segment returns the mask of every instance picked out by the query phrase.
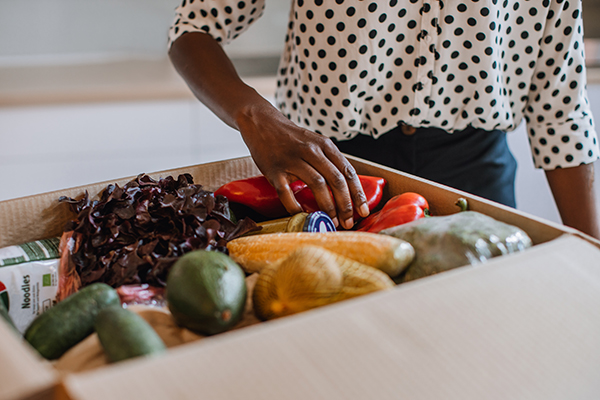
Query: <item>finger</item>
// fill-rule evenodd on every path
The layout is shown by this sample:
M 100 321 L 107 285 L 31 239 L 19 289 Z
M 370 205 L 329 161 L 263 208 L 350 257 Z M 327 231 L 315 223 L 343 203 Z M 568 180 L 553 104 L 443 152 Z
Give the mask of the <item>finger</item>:
M 318 209 L 328 214 L 336 226 L 339 226 L 338 210 L 337 209 L 336 204 L 329 189 L 327 181 L 324 176 L 311 166 L 307 164 L 307 168 L 299 176 L 300 179 L 305 182 L 308 187 L 312 192 L 318 207 Z M 332 163 L 329 168 L 333 168 Z
M 289 180 L 283 175 L 279 175 L 270 182 L 276 190 L 279 198 L 282 203 L 287 211 L 292 215 L 299 213 L 303 211 L 302 207 L 296 199 L 291 189 L 289 184 Z M 296 180 L 295 176 L 290 178 L 291 179 Z
M 350 229 L 354 226 L 353 206 L 349 189 L 344 175 L 331 163 L 332 169 L 327 170 L 324 175 L 330 189 L 332 193 L 328 193 L 329 197 L 333 194 L 333 201 L 334 201 L 340 223 L 345 229 Z
M 331 145 L 324 148 L 325 154 L 337 169 L 341 172 L 345 179 L 355 208 L 361 217 L 367 217 L 370 212 L 366 197 L 360 181 L 355 169 L 350 163 L 331 141 Z

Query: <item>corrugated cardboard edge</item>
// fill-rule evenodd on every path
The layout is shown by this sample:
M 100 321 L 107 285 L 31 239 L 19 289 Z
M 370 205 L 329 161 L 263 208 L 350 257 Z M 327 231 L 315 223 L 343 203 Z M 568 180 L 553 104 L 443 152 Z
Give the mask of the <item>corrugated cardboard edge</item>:
M 67 204 L 58 202 L 59 197 L 64 196 L 72 198 L 80 198 L 87 191 L 93 199 L 110 184 L 122 185 L 136 177 L 132 176 L 102 182 L 14 199 L 7 200 L 0 202 L 0 247 L 18 244 L 29 241 L 61 236 L 64 226 L 73 216 Z M 207 190 L 214 190 L 223 184 L 232 180 L 250 175 L 256 175 L 260 173 L 250 157 L 243 157 L 235 159 L 148 173 L 154 179 L 169 176 L 177 177 L 181 173 L 189 173 L 194 177 L 194 182 L 205 186 Z
M 69 376 L 63 382 L 62 394 L 73 400 L 98 400 L 118 397 L 143 400 L 172 398 L 183 399 L 343 399 L 512 399 L 521 398 L 536 399 L 599 398 L 600 386 L 597 376 L 600 369 L 600 295 L 599 249 L 578 238 L 567 236 L 524 252 L 489 261 L 484 267 L 459 269 L 400 286 L 389 292 L 382 292 L 248 328 L 242 332 L 232 332 L 174 349 L 162 358 L 127 362 L 97 371 Z
M 0 317 L 0 338 L 2 338 L 2 344 L 0 347 L 0 400 L 33 399 L 48 397 L 49 398 L 53 391 L 58 376 L 52 367 L 45 361 L 38 356 Z

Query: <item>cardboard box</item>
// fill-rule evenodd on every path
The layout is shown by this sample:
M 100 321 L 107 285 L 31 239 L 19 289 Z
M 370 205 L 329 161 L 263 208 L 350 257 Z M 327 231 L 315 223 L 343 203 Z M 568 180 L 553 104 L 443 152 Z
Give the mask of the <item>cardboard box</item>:
M 600 243 L 578 231 L 545 221 L 486 200 L 377 165 L 350 157 L 359 174 L 384 176 L 389 182 L 385 197 L 404 191 L 418 191 L 429 200 L 433 214 L 442 215 L 459 211 L 454 204 L 459 197 L 467 197 L 471 209 L 525 229 L 536 246 L 522 253 L 496 258 L 480 267 L 466 267 L 400 285 L 392 291 L 369 295 L 289 317 L 228 332 L 171 349 L 165 356 L 153 359 L 137 359 L 86 372 L 61 376 L 9 331 L 7 325 L 0 322 L 0 399 L 60 398 L 65 399 L 197 399 L 440 399 L 545 399 L 598 398 L 600 394 Z M 86 190 L 94 196 L 110 183 L 126 183 L 128 178 L 28 197 L 0 202 L 0 247 L 60 235 L 64 223 L 71 217 L 66 206 L 57 202 L 59 195 L 77 197 Z M 195 180 L 211 191 L 227 181 L 259 174 L 250 157 L 149 174 L 155 178 L 189 172 Z

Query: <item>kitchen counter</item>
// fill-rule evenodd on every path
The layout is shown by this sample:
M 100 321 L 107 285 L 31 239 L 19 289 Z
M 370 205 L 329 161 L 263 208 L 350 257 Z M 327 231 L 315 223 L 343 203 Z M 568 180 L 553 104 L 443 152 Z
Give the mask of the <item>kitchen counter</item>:
M 60 65 L 21 67 L 0 67 L 0 107 L 7 107 L 72 103 L 186 99 L 193 99 L 191 91 L 167 59 L 156 59 L 119 60 L 77 65 Z M 273 56 L 254 59 L 233 60 L 240 75 L 247 82 L 265 96 L 270 97 L 274 93 L 275 87 L 274 75 L 278 60 Z

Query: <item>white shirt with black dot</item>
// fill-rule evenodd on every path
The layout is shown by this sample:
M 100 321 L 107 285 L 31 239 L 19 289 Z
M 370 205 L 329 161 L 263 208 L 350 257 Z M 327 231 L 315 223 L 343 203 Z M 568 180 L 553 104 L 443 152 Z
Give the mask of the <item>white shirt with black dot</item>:
M 535 166 L 549 170 L 594 162 L 600 154 L 586 90 L 586 75 L 580 0 L 321 0 L 294 0 L 278 75 L 276 103 L 285 115 L 298 124 L 321 134 L 343 140 L 362 134 L 378 137 L 401 123 L 417 127 L 437 127 L 452 133 L 471 126 L 486 130 L 514 130 L 525 117 Z M 169 33 L 169 45 L 186 32 L 205 31 L 224 46 L 242 33 L 264 12 L 265 0 L 183 0 Z

